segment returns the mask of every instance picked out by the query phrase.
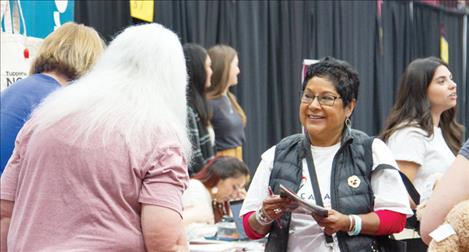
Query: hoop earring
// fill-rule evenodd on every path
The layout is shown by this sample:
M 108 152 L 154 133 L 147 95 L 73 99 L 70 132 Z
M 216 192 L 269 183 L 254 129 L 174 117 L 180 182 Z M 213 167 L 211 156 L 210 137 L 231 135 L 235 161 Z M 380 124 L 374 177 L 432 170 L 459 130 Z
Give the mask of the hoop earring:
M 345 121 L 345 125 L 349 131 L 350 129 L 351 131 L 351 121 L 349 117 L 347 117 Z

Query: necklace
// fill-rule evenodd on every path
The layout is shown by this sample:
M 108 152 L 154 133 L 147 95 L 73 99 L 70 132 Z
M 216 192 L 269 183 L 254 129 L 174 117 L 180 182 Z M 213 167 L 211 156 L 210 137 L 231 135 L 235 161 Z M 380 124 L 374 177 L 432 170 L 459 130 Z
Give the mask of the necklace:
M 224 215 L 225 216 L 229 216 L 230 214 L 228 208 L 228 202 L 218 202 L 214 200 L 212 202 L 213 211 L 214 213 L 215 223 L 220 222 Z

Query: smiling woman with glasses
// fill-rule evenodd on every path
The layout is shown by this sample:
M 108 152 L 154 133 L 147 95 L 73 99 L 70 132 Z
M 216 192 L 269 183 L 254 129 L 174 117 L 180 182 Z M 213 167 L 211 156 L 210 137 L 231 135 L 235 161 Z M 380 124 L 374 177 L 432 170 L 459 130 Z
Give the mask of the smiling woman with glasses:
M 302 93 L 299 106 L 299 117 L 304 129 L 303 134 L 296 134 L 285 138 L 264 153 L 252 181 L 241 211 L 243 217 L 246 234 L 253 240 L 269 235 L 265 251 L 331 251 L 331 247 L 335 251 L 383 251 L 382 248 L 389 249 L 390 240 L 386 239 L 387 235 L 401 231 L 405 224 L 406 215 L 411 213 L 406 192 L 389 149 L 381 140 L 372 138 L 360 131 L 351 129 L 350 118 L 357 102 L 359 83 L 358 75 L 347 62 L 326 58 L 309 67 L 302 88 Z M 303 199 L 313 204 L 321 205 L 328 209 L 326 217 L 309 214 L 288 200 L 279 196 L 280 185 L 287 187 Z M 274 220 L 279 223 L 273 224 Z

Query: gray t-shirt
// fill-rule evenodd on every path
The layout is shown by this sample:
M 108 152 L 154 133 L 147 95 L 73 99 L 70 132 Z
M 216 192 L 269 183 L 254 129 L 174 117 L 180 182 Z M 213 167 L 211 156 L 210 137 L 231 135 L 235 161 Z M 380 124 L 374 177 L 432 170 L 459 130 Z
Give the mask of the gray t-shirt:
M 227 96 L 219 96 L 221 97 L 209 100 L 209 104 L 212 108 L 213 113 L 211 121 L 215 134 L 215 140 L 216 150 L 219 151 L 234 148 L 240 146 L 242 146 L 245 140 L 245 136 L 244 127 L 240 116 L 235 109 Z
M 460 148 L 459 154 L 463 156 L 467 159 L 469 159 L 469 138 L 464 144 L 461 149 Z

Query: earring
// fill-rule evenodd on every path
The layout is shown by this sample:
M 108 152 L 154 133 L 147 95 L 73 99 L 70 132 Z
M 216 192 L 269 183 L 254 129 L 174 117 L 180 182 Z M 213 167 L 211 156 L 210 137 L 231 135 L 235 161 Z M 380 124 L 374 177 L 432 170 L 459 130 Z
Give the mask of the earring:
M 217 187 L 213 187 L 211 190 L 212 195 L 214 195 L 218 193 L 218 188 Z
M 347 117 L 345 121 L 345 125 L 349 131 L 350 129 L 351 131 L 351 121 L 349 117 Z

